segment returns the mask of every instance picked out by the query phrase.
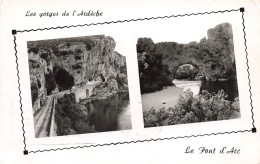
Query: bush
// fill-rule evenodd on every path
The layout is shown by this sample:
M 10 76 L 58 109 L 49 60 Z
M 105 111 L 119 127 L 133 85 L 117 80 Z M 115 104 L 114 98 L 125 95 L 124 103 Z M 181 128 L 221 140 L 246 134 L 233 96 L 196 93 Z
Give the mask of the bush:
M 37 62 L 33 60 L 29 60 L 29 63 L 32 69 L 33 67 L 35 69 L 36 68 L 40 68 L 40 64 Z
M 60 51 L 58 49 L 56 45 L 52 45 L 51 48 L 52 49 L 55 56 L 60 56 Z
M 47 53 L 41 53 L 40 56 L 42 58 L 46 61 L 48 62 L 49 60 L 49 54 Z
M 157 110 L 158 109 L 152 108 L 150 109 L 152 110 L 146 111 L 144 113 L 144 121 L 145 127 L 152 127 L 161 126 L 165 125 L 167 118 L 171 115 L 170 110 L 166 110 L 165 108 L 161 108 Z
M 55 118 L 55 120 L 57 124 L 57 134 L 58 136 L 65 135 L 69 135 L 70 133 L 70 129 L 72 125 L 71 119 L 70 118 L 66 116 L 62 117 L 60 117 L 57 115 L 55 115 L 56 120 Z
M 68 42 L 67 44 L 66 42 L 66 46 L 69 47 L 72 45 Z
M 90 38 L 86 38 L 84 41 L 84 42 L 86 46 L 87 51 L 88 50 L 93 50 L 91 49 L 95 46 L 95 42 Z
M 39 50 L 37 47 L 31 47 L 33 48 L 29 48 L 28 53 L 33 52 L 34 54 L 38 54 Z
M 72 94 L 66 94 L 61 98 L 57 100 L 56 108 L 55 113 L 55 119 L 57 124 L 58 134 L 59 135 L 79 134 L 95 132 L 95 130 L 94 126 L 90 126 L 87 117 L 87 115 L 84 110 L 85 107 L 76 104 L 75 93 L 70 93 Z
M 79 120 L 75 122 L 75 127 L 76 131 L 80 134 L 87 133 L 91 133 L 95 132 L 95 130 L 94 126 L 90 126 L 88 122 L 83 120 Z
M 210 121 L 223 120 L 231 119 L 240 117 L 239 99 L 237 97 L 233 102 L 228 100 L 227 101 L 227 96 L 223 90 L 221 90 L 216 94 L 212 94 L 207 91 L 202 91 L 202 94 L 194 97 L 192 91 L 186 90 L 184 95 L 179 98 L 177 103 L 175 107 L 166 109 L 162 108 L 158 110 L 152 109 L 148 111 L 144 112 L 144 117 L 145 127 L 149 127 L 166 125 L 170 125 L 190 123 Z

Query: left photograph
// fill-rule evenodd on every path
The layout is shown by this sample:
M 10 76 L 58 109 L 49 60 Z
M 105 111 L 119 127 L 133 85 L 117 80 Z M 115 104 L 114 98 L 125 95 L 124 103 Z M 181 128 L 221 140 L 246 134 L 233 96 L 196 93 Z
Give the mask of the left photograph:
M 69 135 L 114 131 L 127 130 L 132 128 L 127 76 L 126 57 L 119 53 L 115 50 L 116 42 L 112 37 L 104 35 L 89 36 L 66 38 L 60 38 L 47 40 L 29 41 L 27 43 L 30 76 L 31 94 L 33 111 L 35 138 Z

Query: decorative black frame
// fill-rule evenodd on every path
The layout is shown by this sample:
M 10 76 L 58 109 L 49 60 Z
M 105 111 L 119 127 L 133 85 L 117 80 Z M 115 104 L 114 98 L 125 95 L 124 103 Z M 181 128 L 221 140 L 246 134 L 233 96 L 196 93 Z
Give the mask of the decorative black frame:
M 175 139 L 197 137 L 208 136 L 224 134 L 239 133 L 249 132 L 256 133 L 257 129 L 256 131 L 254 116 L 252 101 L 251 84 L 249 69 L 249 64 L 247 48 L 246 42 L 247 42 L 246 38 L 245 25 L 244 13 L 245 11 L 244 7 L 242 7 L 238 9 L 227 10 L 198 13 L 185 14 L 181 15 L 176 15 L 164 16 L 145 18 L 132 19 L 128 20 L 121 20 L 108 22 L 94 23 L 77 25 L 65 26 L 51 27 L 47 28 L 43 28 L 24 30 L 12 30 L 12 34 L 14 37 L 14 46 L 16 61 L 17 67 L 16 65 L 18 81 L 18 86 L 20 101 L 21 118 L 23 134 L 24 149 L 23 153 L 25 154 L 23 155 L 28 155 L 30 153 L 45 152 L 61 150 L 75 149 L 80 148 L 85 148 L 102 146 L 106 146 L 122 144 L 138 143 L 142 142 L 159 141 Z M 244 43 L 245 47 L 246 59 L 248 77 L 248 81 L 250 97 L 250 103 L 252 116 L 252 129 L 248 130 L 244 130 L 225 132 L 214 133 L 204 134 L 186 136 L 170 137 L 167 138 L 149 139 L 132 141 L 124 142 L 108 143 L 104 144 L 88 145 L 72 147 L 59 148 L 53 149 L 47 149 L 32 151 L 28 151 L 26 148 L 26 140 L 24 126 L 24 122 L 22 104 L 21 90 L 20 88 L 21 84 L 20 83 L 19 68 L 17 52 L 16 46 L 17 48 L 16 39 L 16 34 L 20 33 L 36 31 L 50 30 L 55 29 L 60 29 L 76 27 L 90 26 L 107 24 L 120 23 L 137 21 L 141 21 L 159 19 L 169 18 L 176 17 L 192 16 L 209 14 L 213 14 L 229 12 L 234 12 L 239 10 L 242 14 L 242 21 L 244 37 Z

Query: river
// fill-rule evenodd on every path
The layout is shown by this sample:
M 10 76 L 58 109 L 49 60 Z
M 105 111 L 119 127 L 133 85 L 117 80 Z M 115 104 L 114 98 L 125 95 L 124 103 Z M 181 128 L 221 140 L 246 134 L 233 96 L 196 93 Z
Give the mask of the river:
M 211 93 L 215 92 L 216 94 L 219 90 L 223 89 L 228 96 L 227 99 L 233 101 L 238 95 L 237 81 L 235 80 L 218 81 L 212 82 L 205 80 L 199 81 L 177 80 L 172 80 L 175 85 L 162 90 L 150 93 L 146 93 L 142 95 L 142 102 L 143 110 L 146 111 L 151 109 L 152 107 L 156 109 L 173 107 L 177 104 L 178 99 L 180 95 L 183 95 L 185 90 L 190 89 L 193 93 L 194 95 L 198 95 L 203 91 L 201 90 L 206 90 L 210 92 Z
M 215 92 L 216 93 L 220 90 L 222 89 L 228 95 L 227 99 L 232 101 L 237 97 L 239 97 L 238 88 L 237 80 L 233 80 L 219 81 L 212 81 L 202 80 L 202 84 L 200 88 L 200 94 L 202 90 L 206 90 L 210 92 L 211 93 Z
M 111 131 L 124 130 L 130 129 L 132 128 L 131 119 L 131 115 L 129 99 L 128 93 L 118 93 L 103 100 L 99 100 L 91 101 L 91 102 L 87 104 L 88 116 L 89 121 L 90 125 L 94 125 L 96 131 L 101 132 Z

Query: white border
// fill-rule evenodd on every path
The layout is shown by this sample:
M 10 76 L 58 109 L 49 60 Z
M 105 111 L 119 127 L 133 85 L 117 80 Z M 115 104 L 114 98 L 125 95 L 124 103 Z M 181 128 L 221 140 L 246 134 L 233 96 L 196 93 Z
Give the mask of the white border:
M 246 68 L 247 70 L 242 22 L 242 13 L 238 11 L 237 12 L 212 14 L 206 15 L 166 19 L 134 22 L 115 24 L 79 27 L 66 29 L 60 29 L 21 33 L 17 33 L 17 52 L 20 72 L 23 110 L 25 129 L 26 144 L 28 151 L 68 147 L 83 145 L 87 143 L 95 144 L 114 143 L 119 142 L 157 138 L 173 137 L 194 135 L 245 130 L 248 130 L 252 128 L 252 117 L 249 95 L 249 89 Z M 229 19 L 233 29 L 233 36 L 235 52 L 240 103 L 241 111 L 241 119 L 188 124 L 168 126 L 163 127 L 147 128 L 143 129 L 141 99 L 139 86 L 136 50 L 136 44 L 137 38 L 142 37 L 139 33 L 144 34 L 142 30 L 148 31 L 151 30 L 157 33 L 159 28 L 165 26 L 166 21 L 174 26 L 176 20 L 180 21 L 184 20 L 183 24 L 187 26 L 191 20 L 201 21 L 199 17 L 208 17 L 208 19 L 213 19 L 213 17 L 220 17 L 217 19 Z M 30 83 L 27 52 L 27 41 L 70 37 L 94 35 L 99 35 L 102 34 L 113 37 L 118 44 L 120 42 L 122 49 L 117 51 L 127 57 L 127 64 L 129 91 L 131 104 L 132 122 L 133 129 L 124 131 L 97 133 L 69 136 L 43 138 L 37 139 L 34 138 L 33 122 L 30 91 Z M 166 34 L 170 32 L 166 30 L 158 31 Z M 152 27 L 147 30 L 146 25 Z M 144 26 L 144 28 L 139 27 Z

